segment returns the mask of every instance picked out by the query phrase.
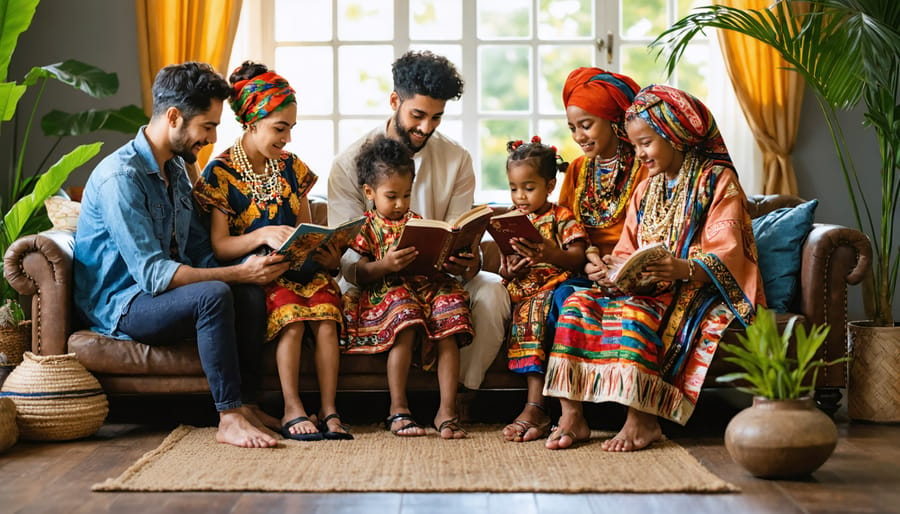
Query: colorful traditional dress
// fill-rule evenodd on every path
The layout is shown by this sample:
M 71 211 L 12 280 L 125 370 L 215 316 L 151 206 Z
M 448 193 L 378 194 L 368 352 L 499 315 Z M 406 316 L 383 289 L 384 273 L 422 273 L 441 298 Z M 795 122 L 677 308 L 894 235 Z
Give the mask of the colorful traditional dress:
M 571 276 L 571 272 L 549 263 L 540 263 L 530 267 L 524 277 L 506 281 L 506 285 L 513 303 L 512 316 L 508 336 L 508 368 L 517 373 L 544 373 L 546 364 L 546 346 L 552 339 L 548 340 L 548 335 L 552 336 L 552 327 L 548 327 L 548 319 L 553 303 L 553 291 Z M 569 209 L 551 203 L 549 208 L 542 214 L 529 213 L 528 218 L 544 238 L 555 241 L 559 247 L 564 249 L 576 241 L 587 242 L 587 234 Z
M 710 282 L 661 283 L 654 295 L 608 297 L 605 292 L 591 289 L 574 293 L 563 305 L 549 359 L 544 391 L 545 395 L 590 402 L 612 401 L 684 424 L 692 414 L 710 362 L 725 328 L 736 318 L 745 325 L 752 321 L 756 306 L 765 303 L 746 198 L 711 115 L 697 99 L 665 86 L 652 86 L 645 96 L 636 96 L 634 109 L 644 111 L 659 103 L 658 95 L 678 104 L 680 117 L 658 108 L 648 122 L 678 149 L 686 152 L 678 180 L 669 184 L 663 172 L 639 184 L 629 206 L 623 233 L 613 253 L 619 256 L 631 255 L 639 246 L 662 241 L 677 258 L 691 259 L 696 269 L 707 276 Z M 666 123 L 681 125 L 667 131 Z M 699 133 L 691 139 L 685 132 Z
M 344 351 L 348 353 L 374 354 L 389 351 L 398 333 L 409 327 L 421 327 L 426 336 L 421 347 L 421 365 L 426 370 L 433 369 L 436 359 L 436 342 L 454 334 L 459 346 L 469 345 L 474 334 L 470 318 L 468 294 L 454 278 L 444 272 L 429 276 L 405 276 L 391 274 L 358 289 L 351 289 L 342 297 L 348 344 Z M 390 220 L 382 217 L 373 208 L 366 212 L 367 221 L 350 248 L 373 261 L 382 259 L 399 237 L 406 222 L 411 218 L 421 218 L 410 210 L 402 220 Z
M 277 162 L 278 172 L 277 190 L 281 194 L 266 201 L 254 200 L 249 184 L 243 179 L 232 157 L 232 147 L 208 163 L 195 187 L 195 197 L 203 208 L 215 208 L 227 213 L 230 235 L 241 235 L 268 225 L 282 225 L 297 226 L 300 221 L 301 206 L 307 201 L 306 195 L 316 182 L 317 176 L 294 154 L 283 151 Z M 322 271 L 310 277 L 302 277 L 300 281 L 294 281 L 284 276 L 265 286 L 268 317 L 267 330 L 267 340 L 274 340 L 283 328 L 291 323 L 303 321 L 334 321 L 340 325 L 342 321 L 340 305 L 340 290 L 334 279 L 326 272 Z

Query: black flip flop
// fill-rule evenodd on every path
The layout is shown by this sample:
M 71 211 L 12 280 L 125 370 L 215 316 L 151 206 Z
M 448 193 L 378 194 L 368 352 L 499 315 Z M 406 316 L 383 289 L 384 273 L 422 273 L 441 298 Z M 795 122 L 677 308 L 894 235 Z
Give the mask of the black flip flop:
M 350 440 L 354 439 L 353 435 L 349 433 L 350 427 L 342 422 L 340 423 L 340 427 L 346 432 L 339 432 L 330 430 L 327 423 L 331 419 L 336 419 L 342 421 L 338 413 L 333 413 L 324 417 L 321 421 L 319 427 L 320 432 L 326 440 Z
M 289 429 L 296 424 L 311 420 L 305 416 L 300 416 L 289 421 L 282 425 L 281 432 L 282 436 L 288 439 L 300 441 L 319 441 L 324 439 L 322 432 L 306 433 L 292 433 Z
M 385 421 L 385 429 L 389 431 L 394 435 L 400 437 L 414 437 L 423 436 L 426 434 L 401 434 L 402 431 L 412 428 L 425 428 L 415 421 L 410 413 L 397 413 L 388 417 Z M 392 430 L 391 427 L 394 422 L 400 420 L 404 420 L 409 422 L 396 430 Z

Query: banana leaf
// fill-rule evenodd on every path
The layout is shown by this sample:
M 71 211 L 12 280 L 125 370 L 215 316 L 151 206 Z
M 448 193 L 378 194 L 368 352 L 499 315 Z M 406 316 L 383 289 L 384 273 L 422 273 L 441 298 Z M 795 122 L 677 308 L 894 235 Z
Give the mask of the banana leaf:
M 42 78 L 48 79 L 52 78 L 78 89 L 95 98 L 100 98 L 113 95 L 118 89 L 118 79 L 116 73 L 108 73 L 94 66 L 75 60 L 66 60 L 64 62 L 32 68 L 22 82 L 27 86 L 35 85 Z
M 45 136 L 77 136 L 100 130 L 110 130 L 125 133 L 134 133 L 142 126 L 147 124 L 149 120 L 143 110 L 133 104 L 119 109 L 106 109 L 102 110 L 94 109 L 77 113 L 68 113 L 57 110 L 50 111 L 41 119 L 41 127 Z
M 19 37 L 30 25 L 37 7 L 39 0 L 0 0 L 0 82 L 5 82 L 7 78 L 9 65 Z M 4 121 L 10 119 L 4 117 Z
M 23 85 L 19 85 L 12 82 L 4 82 L 0 84 L 0 121 L 10 121 L 15 114 L 17 105 L 27 88 Z

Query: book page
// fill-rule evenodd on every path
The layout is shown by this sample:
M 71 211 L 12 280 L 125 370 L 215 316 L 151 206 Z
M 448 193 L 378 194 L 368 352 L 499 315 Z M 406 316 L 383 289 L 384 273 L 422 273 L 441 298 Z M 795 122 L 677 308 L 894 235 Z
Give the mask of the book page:
M 661 243 L 655 243 L 638 249 L 619 266 L 611 266 L 609 272 L 609 279 L 622 291 L 628 293 L 635 293 L 648 290 L 656 283 L 656 279 L 640 277 L 640 274 L 647 265 L 670 255 L 669 250 Z

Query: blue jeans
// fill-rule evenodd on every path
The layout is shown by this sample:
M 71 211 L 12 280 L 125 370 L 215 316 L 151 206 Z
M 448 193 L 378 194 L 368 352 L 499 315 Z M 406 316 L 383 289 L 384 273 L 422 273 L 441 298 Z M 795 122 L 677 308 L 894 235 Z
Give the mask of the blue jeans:
M 232 409 L 254 402 L 261 382 L 261 352 L 265 337 L 266 319 L 265 294 L 260 286 L 245 284 L 230 285 L 219 281 L 206 281 L 174 288 L 156 296 L 141 292 L 130 304 L 126 312 L 120 319 L 118 329 L 138 341 L 152 346 L 170 344 L 174 341 L 196 337 L 200 359 L 217 411 Z M 237 323 L 236 313 L 240 313 L 242 319 Z

